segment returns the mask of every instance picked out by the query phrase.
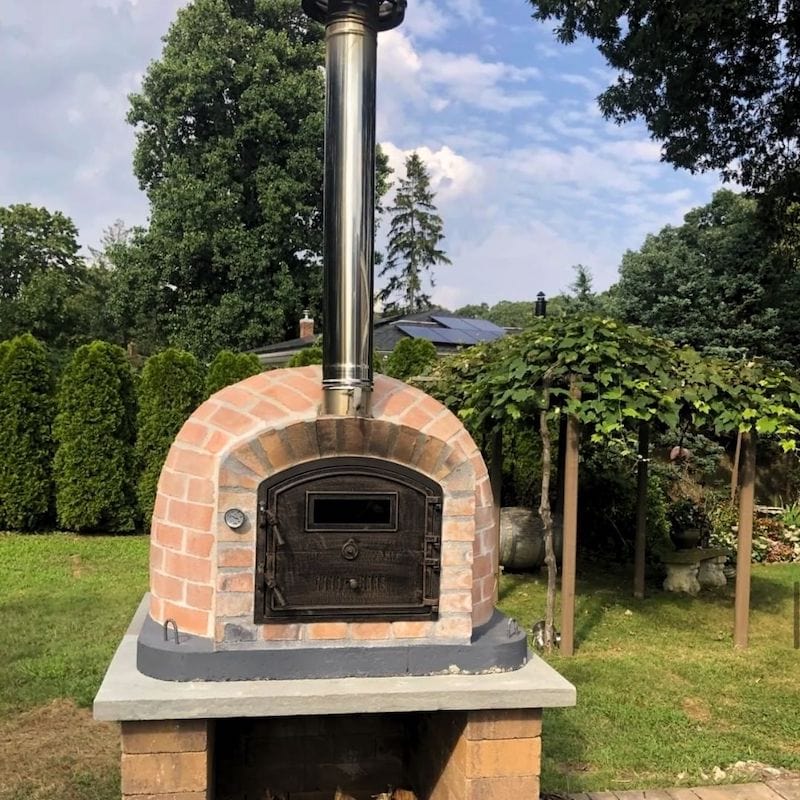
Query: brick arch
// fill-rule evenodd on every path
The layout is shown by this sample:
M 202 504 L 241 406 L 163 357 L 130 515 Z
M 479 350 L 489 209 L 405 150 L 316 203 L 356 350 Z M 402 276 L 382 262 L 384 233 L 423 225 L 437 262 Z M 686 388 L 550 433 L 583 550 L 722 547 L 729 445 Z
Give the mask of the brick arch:
M 477 447 L 459 420 L 440 403 L 419 390 L 385 376 L 376 376 L 372 419 L 320 416 L 322 392 L 319 366 L 265 372 L 219 392 L 203 404 L 184 425 L 171 448 L 159 482 L 151 533 L 151 615 L 157 623 L 173 617 L 184 632 L 214 638 L 219 647 L 244 641 L 262 641 L 435 639 L 468 641 L 473 627 L 488 621 L 492 613 L 496 589 L 497 554 L 495 522 L 487 470 Z M 437 621 L 277 624 L 253 625 L 253 605 L 255 546 L 256 490 L 262 480 L 294 465 L 331 455 L 365 455 L 394 461 L 419 471 L 441 484 L 444 494 L 440 616 Z M 240 532 L 231 531 L 222 521 L 226 508 L 241 508 L 249 520 Z

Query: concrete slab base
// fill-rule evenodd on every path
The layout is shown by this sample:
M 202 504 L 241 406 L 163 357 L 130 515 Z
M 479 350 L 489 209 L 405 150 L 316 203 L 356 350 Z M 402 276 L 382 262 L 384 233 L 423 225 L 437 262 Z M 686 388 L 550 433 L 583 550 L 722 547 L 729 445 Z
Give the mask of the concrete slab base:
M 95 719 L 122 721 L 204 719 L 408 712 L 418 711 L 546 708 L 573 706 L 576 701 L 575 687 L 534 654 L 525 666 L 515 671 L 480 675 L 450 675 L 254 681 L 208 681 L 170 682 L 145 676 L 136 669 L 137 641 L 146 613 L 144 608 L 138 612 L 114 656 L 94 702 Z

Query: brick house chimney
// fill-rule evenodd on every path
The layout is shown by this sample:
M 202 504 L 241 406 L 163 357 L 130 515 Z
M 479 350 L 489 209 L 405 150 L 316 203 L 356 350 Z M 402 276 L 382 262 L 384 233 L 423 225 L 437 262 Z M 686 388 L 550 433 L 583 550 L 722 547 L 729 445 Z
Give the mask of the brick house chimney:
M 300 338 L 309 338 L 314 336 L 314 321 L 309 314 L 309 310 L 305 309 L 304 312 L 304 316 L 300 321 L 299 334 Z

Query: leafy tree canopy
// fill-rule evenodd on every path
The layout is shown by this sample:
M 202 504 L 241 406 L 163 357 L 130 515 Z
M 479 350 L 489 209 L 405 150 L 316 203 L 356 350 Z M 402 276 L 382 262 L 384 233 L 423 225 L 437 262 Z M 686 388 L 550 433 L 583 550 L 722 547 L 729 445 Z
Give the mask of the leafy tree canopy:
M 377 295 L 385 304 L 386 311 L 417 312 L 431 307 L 431 298 L 423 289 L 423 279 L 428 272 L 430 285 L 435 285 L 431 270 L 437 265 L 452 263 L 440 247 L 444 236 L 442 219 L 436 212 L 434 202 L 435 196 L 430 187 L 430 179 L 424 164 L 417 153 L 412 153 L 406 160 L 406 175 L 399 183 L 394 206 L 389 209 L 391 220 L 386 264 L 380 272 L 380 276 L 388 276 L 387 286 Z
M 109 272 L 102 265 L 88 266 L 78 253 L 77 230 L 71 220 L 60 212 L 24 205 L 0 206 L 0 338 L 8 338 L 28 332 L 57 350 L 67 350 L 96 337 L 112 338 L 113 334 L 106 309 L 106 301 L 110 280 Z
M 387 358 L 385 364 L 386 375 L 402 380 L 422 375 L 437 361 L 437 351 L 432 342 L 424 339 L 417 339 L 407 338 L 399 341 L 392 352 Z
M 794 274 L 783 267 L 784 262 L 774 253 L 769 237 L 760 223 L 755 201 L 727 190 L 716 192 L 712 202 L 688 213 L 682 226 L 664 228 L 659 234 L 648 236 L 640 251 L 625 253 L 615 294 L 615 308 L 623 320 L 649 328 L 658 334 L 706 352 L 733 355 L 763 356 L 797 363 L 800 358 L 800 336 L 793 330 Z
M 599 102 L 604 115 L 620 123 L 642 116 L 654 138 L 663 143 L 663 157 L 674 165 L 694 170 L 721 170 L 724 175 L 758 191 L 789 182 L 789 193 L 797 199 L 800 186 L 800 157 L 797 122 L 800 112 L 800 93 L 798 89 L 798 65 L 800 61 L 800 6 L 797 0 L 720 0 L 708 4 L 687 0 L 654 0 L 644 3 L 637 0 L 600 0 L 590 3 L 579 0 L 530 0 L 538 20 L 558 19 L 557 37 L 570 44 L 580 35 L 591 37 L 610 66 L 620 72 L 614 84 L 600 95 Z
M 149 66 L 141 92 L 132 96 L 129 120 L 137 129 L 134 171 L 151 202 L 151 228 L 135 243 L 139 252 L 120 263 L 127 272 L 135 319 L 149 304 L 157 319 L 147 327 L 163 330 L 169 342 L 207 356 L 226 346 L 242 349 L 284 338 L 304 307 L 317 308 L 321 284 L 320 270 L 323 121 L 322 28 L 309 23 L 297 0 L 198 0 L 180 10 L 166 37 L 162 57 Z

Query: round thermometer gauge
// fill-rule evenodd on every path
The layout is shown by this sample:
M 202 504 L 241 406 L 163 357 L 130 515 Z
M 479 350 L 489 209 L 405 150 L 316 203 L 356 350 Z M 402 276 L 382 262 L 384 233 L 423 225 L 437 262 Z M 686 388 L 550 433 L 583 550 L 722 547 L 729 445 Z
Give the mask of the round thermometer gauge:
M 231 508 L 226 511 L 224 515 L 224 520 L 227 526 L 234 530 L 240 529 L 244 524 L 246 520 L 246 516 L 242 510 L 235 508 Z

